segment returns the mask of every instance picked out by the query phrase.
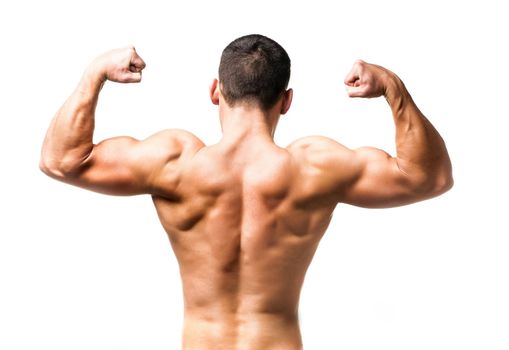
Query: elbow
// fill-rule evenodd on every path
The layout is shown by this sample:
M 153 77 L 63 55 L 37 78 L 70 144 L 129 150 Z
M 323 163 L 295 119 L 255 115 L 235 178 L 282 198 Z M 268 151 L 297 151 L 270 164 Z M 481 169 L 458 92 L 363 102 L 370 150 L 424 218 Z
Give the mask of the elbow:
M 39 162 L 39 168 L 44 174 L 49 175 L 50 171 L 50 167 L 49 165 L 43 157 L 42 156 Z
M 414 181 L 414 193 L 423 199 L 432 198 L 443 194 L 449 191 L 454 185 L 454 180 L 451 171 L 445 171 L 437 174 L 430 174 L 422 176 L 416 181 Z
M 39 161 L 39 169 L 45 174 L 49 176 L 55 171 L 54 162 L 50 161 L 49 157 L 44 153 L 44 148 Z
M 454 182 L 452 166 L 451 162 L 449 158 L 446 159 L 448 160 L 444 162 L 436 174 L 435 178 L 435 186 L 437 195 L 442 194 L 450 190 L 454 186 Z
M 41 157 L 39 164 L 39 169 L 45 174 L 50 177 L 58 179 L 60 178 L 64 178 L 65 177 L 65 173 L 62 169 L 62 168 L 58 163 L 58 162 L 53 161 L 45 157 Z
M 449 191 L 454 185 L 454 180 L 451 172 L 450 172 L 446 174 L 441 174 L 435 181 L 433 191 L 433 195 L 436 196 L 443 194 Z
M 44 174 L 55 179 L 61 180 L 66 178 L 70 178 L 76 175 L 77 171 L 77 166 L 73 163 L 65 162 L 53 159 L 47 156 L 42 156 L 39 162 L 39 168 Z

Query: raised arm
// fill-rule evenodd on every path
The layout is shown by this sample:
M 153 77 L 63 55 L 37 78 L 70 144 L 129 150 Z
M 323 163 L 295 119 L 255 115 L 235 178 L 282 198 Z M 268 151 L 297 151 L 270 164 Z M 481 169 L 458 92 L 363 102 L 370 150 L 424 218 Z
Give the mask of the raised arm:
M 359 206 L 378 208 L 404 205 L 423 200 L 439 195 L 451 188 L 453 183 L 451 164 L 445 144 L 438 132 L 419 110 L 401 80 L 392 72 L 382 67 L 358 60 L 344 81 L 350 97 L 363 97 L 368 98 L 385 96 L 392 112 L 396 129 L 396 143 L 397 155 L 394 157 L 379 149 L 365 147 L 355 150 L 351 150 L 330 139 L 316 137 L 311 143 L 315 146 L 309 147 L 313 164 L 321 170 L 320 182 L 322 187 L 330 189 L 334 200 Z
M 116 195 L 130 195 L 148 193 L 164 195 L 169 193 L 159 193 L 171 191 L 171 182 L 178 177 L 176 164 L 187 157 L 201 147 L 201 142 L 191 134 L 178 130 L 168 130 L 154 135 L 143 141 L 139 141 L 130 137 L 117 137 L 105 140 L 96 145 L 93 142 L 95 111 L 100 91 L 106 80 L 122 83 L 133 83 L 141 81 L 141 74 L 145 64 L 133 47 L 129 47 L 110 51 L 100 56 L 89 65 L 76 89 L 59 110 L 49 126 L 43 146 L 40 163 L 41 170 L 48 175 L 63 182 L 99 192 Z M 162 184 L 164 176 L 166 183 Z

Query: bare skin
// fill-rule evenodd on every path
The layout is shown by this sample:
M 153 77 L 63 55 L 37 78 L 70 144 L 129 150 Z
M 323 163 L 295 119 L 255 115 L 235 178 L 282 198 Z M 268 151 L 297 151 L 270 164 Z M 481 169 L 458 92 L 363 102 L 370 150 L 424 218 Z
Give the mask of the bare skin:
M 127 137 L 109 139 L 95 145 L 92 141 L 95 109 L 100 90 L 106 80 L 123 83 L 139 82 L 145 64 L 132 47 L 110 51 L 92 62 L 75 91 L 58 111 L 49 128 L 43 147 L 40 168 L 49 176 L 73 185 L 112 195 L 150 194 L 179 263 L 183 285 L 185 310 L 183 349 L 302 349 L 298 320 L 298 303 L 304 277 L 319 242 L 329 224 L 335 207 L 340 202 L 366 207 L 390 207 L 404 205 L 434 197 L 448 190 L 452 185 L 451 165 L 445 145 L 439 134 L 417 108 L 400 79 L 393 73 L 379 66 L 357 61 L 344 81 L 350 97 L 372 97 L 385 96 L 392 110 L 396 129 L 397 157 L 373 148 L 349 149 L 333 140 L 323 137 L 305 137 L 282 149 L 273 142 L 273 135 L 280 116 L 288 111 L 292 98 L 291 89 L 268 111 L 249 104 L 227 105 L 222 96 L 219 82 L 215 79 L 210 89 L 211 102 L 218 105 L 223 137 L 217 144 L 206 146 L 195 136 L 183 130 L 164 130 L 142 141 Z

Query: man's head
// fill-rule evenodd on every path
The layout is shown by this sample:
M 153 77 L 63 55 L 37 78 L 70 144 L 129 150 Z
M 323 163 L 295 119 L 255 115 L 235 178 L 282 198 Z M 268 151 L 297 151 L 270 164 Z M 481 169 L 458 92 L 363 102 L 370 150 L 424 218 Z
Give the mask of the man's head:
M 271 108 L 285 93 L 290 77 L 290 59 L 285 50 L 276 42 L 264 36 L 254 34 L 241 37 L 230 43 L 224 50 L 222 54 L 219 69 L 219 80 L 221 93 L 228 105 L 232 107 L 240 103 L 254 104 L 258 107 L 266 110 Z

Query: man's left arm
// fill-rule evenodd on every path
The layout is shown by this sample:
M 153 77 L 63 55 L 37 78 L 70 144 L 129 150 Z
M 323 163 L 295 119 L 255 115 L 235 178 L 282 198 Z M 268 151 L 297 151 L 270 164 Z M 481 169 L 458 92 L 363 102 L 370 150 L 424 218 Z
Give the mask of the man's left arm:
M 94 146 L 93 139 L 95 111 L 100 91 L 106 80 L 123 83 L 141 82 L 141 72 L 146 65 L 133 47 L 110 51 L 98 57 L 89 65 L 76 89 L 59 110 L 49 126 L 43 146 L 40 163 L 41 170 L 48 175 L 61 181 L 98 192 L 116 195 L 132 195 L 145 193 L 160 194 L 158 180 L 169 169 L 168 164 L 180 161 L 182 157 L 200 146 L 200 141 L 191 134 L 178 130 L 169 130 L 158 133 L 143 141 L 139 141 L 130 137 L 118 137 L 105 140 Z

